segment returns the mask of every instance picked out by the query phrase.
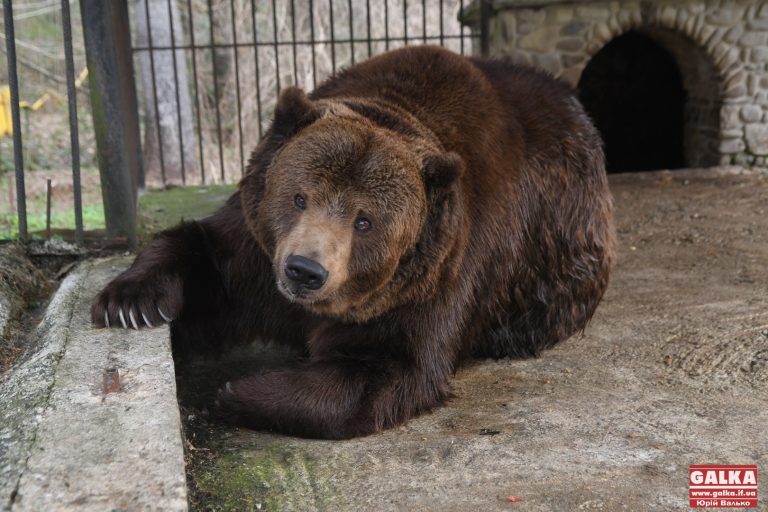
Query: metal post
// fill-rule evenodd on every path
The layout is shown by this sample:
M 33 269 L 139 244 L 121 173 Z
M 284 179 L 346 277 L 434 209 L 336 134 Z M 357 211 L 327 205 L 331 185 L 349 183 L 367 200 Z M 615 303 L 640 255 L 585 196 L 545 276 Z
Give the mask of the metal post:
M 69 0 L 62 0 L 62 22 L 64 42 L 69 119 L 70 127 L 71 158 L 72 168 L 75 223 L 75 240 L 78 244 L 83 242 L 83 224 L 80 165 L 79 134 L 77 112 L 77 103 L 74 70 L 70 9 Z M 50 218 L 50 197 L 49 200 L 49 214 Z
M 92 112 L 95 132 L 107 231 L 110 237 L 124 237 L 132 248 L 136 246 L 136 199 L 141 170 L 137 101 L 134 81 L 127 0 L 80 0 L 80 4 L 89 74 Z
M 46 181 L 46 239 L 50 241 L 51 235 L 51 213 L 52 191 L 52 181 L 49 177 Z
M 3 4 L 4 12 L 4 22 L 7 53 L 9 84 L 11 95 L 11 101 L 15 174 L 17 201 L 19 240 L 27 241 L 27 219 L 24 174 L 22 137 L 19 107 L 18 79 L 16 65 L 16 58 L 15 35 L 12 4 L 11 0 L 4 0 Z
M 480 33 L 481 55 L 486 58 L 489 54 L 489 23 L 492 12 L 492 6 L 490 0 L 480 0 Z

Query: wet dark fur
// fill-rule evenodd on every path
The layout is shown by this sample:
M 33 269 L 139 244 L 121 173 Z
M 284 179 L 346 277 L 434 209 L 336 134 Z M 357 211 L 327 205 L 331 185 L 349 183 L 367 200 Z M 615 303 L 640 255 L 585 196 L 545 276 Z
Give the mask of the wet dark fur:
M 469 59 L 432 47 L 414 47 L 391 52 L 350 68 L 320 86 L 308 99 L 293 89 L 282 96 L 272 128 L 254 152 L 241 188 L 216 215 L 160 233 L 139 255 L 132 267 L 107 286 L 93 305 L 93 323 L 103 327 L 105 310 L 112 326 L 119 325 L 118 308 L 136 307 L 154 324 L 162 322 L 157 306 L 172 318 L 174 343 L 220 347 L 260 338 L 306 349 L 307 359 L 300 367 L 257 375 L 238 381 L 220 394 L 221 411 L 242 425 L 309 437 L 344 438 L 368 434 L 400 423 L 440 404 L 450 395 L 449 377 L 463 356 L 522 357 L 534 355 L 584 328 L 605 291 L 614 257 L 612 209 L 599 137 L 569 88 L 545 74 L 503 61 Z M 279 294 L 268 252 L 273 234 L 260 232 L 258 215 L 276 214 L 259 210 L 266 170 L 284 143 L 321 118 L 307 102 L 332 99 L 410 146 L 427 140 L 444 151 L 423 161 L 427 210 L 416 247 L 386 249 L 403 252 L 395 276 L 397 288 L 377 305 L 381 313 L 362 322 L 314 315 Z M 367 255 L 358 250 L 351 264 L 364 265 Z

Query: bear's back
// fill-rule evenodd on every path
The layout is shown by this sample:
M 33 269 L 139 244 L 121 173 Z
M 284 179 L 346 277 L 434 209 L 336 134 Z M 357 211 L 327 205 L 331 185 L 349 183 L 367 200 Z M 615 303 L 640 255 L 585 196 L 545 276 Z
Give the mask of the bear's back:
M 503 107 L 494 100 L 498 96 L 482 71 L 466 58 L 439 47 L 426 45 L 407 47 L 377 56 L 343 71 L 322 84 L 309 95 L 313 99 L 335 99 L 352 97 L 368 100 L 386 102 L 406 111 L 435 134 L 446 150 L 457 152 L 468 160 L 477 147 L 493 141 L 492 131 L 504 129 L 501 122 L 494 123 L 494 119 L 500 119 L 499 109 Z M 472 140 L 467 135 L 474 132 Z
M 543 160 L 557 160 L 565 152 L 574 152 L 601 150 L 602 144 L 600 137 L 582 106 L 576 98 L 574 89 L 564 82 L 555 78 L 547 72 L 528 66 L 517 65 L 506 59 L 491 59 L 471 58 L 472 62 L 484 75 L 492 85 L 504 107 L 498 112 L 504 115 L 506 126 L 517 126 L 521 133 L 526 153 L 537 156 Z
M 563 154 L 586 154 L 601 149 L 601 140 L 570 86 L 535 68 L 515 64 L 505 58 L 488 59 L 462 56 L 436 46 L 423 45 L 407 47 L 380 55 L 345 70 L 325 82 L 309 95 L 314 99 L 345 98 L 351 97 L 388 102 L 408 112 L 435 134 L 445 149 L 460 154 L 469 168 L 487 169 L 496 166 L 489 159 L 505 163 L 509 169 L 520 168 L 526 158 L 537 158 L 542 161 L 559 161 Z

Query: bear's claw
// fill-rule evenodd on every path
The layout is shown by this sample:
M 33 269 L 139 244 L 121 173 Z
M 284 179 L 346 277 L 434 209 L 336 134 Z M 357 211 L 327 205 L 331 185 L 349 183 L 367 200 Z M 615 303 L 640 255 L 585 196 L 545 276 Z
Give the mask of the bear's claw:
M 217 393 L 217 398 L 216 402 L 218 403 L 224 394 L 231 394 L 233 390 L 232 384 L 228 381 L 220 388 L 219 389 Z
M 165 322 L 170 323 L 172 322 L 172 318 L 168 317 L 162 310 L 158 305 L 157 310 L 158 312 Z
M 139 328 L 137 324 L 133 310 L 132 306 L 128 311 L 129 311 L 129 319 L 134 330 L 138 330 Z
M 141 311 L 141 315 L 147 327 L 152 328 L 154 327 L 147 318 L 145 314 L 142 312 Z
M 94 326 L 98 327 L 132 329 L 137 330 L 156 327 L 165 323 L 169 323 L 180 316 L 182 305 L 182 286 L 180 278 L 172 274 L 162 275 L 158 274 L 142 275 L 131 275 L 129 270 L 106 286 L 95 299 L 91 308 L 91 319 Z

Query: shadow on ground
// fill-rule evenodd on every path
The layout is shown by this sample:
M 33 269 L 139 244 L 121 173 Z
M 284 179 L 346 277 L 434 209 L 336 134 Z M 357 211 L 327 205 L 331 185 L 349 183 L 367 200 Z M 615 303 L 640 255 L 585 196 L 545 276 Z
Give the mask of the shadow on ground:
M 607 510 L 688 509 L 688 465 L 706 463 L 749 463 L 768 468 L 768 251 L 768 174 L 732 169 L 614 175 L 610 178 L 616 204 L 621 258 L 604 301 L 586 332 L 533 360 L 478 361 L 460 370 L 454 380 L 456 398 L 439 410 L 384 433 L 350 441 L 313 441 L 226 427 L 207 421 L 206 410 L 222 382 L 258 368 L 289 364 L 293 356 L 270 349 L 253 349 L 230 354 L 220 361 L 186 364 L 177 368 L 187 439 L 188 477 L 194 510 L 573 510 L 599 508 Z M 768 489 L 762 478 L 760 504 L 765 507 Z

